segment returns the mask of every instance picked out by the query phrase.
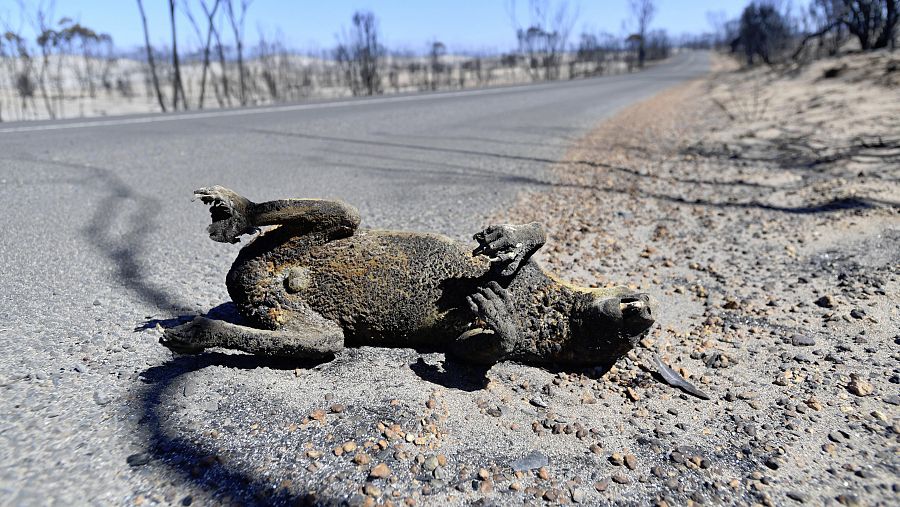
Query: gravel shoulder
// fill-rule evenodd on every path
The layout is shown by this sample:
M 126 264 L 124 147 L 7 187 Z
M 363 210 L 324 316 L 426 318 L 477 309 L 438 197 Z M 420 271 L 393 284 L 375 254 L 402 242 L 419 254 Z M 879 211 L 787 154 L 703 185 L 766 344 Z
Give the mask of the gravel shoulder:
M 718 72 L 627 109 L 587 136 L 556 169 L 552 192 L 531 192 L 498 219 L 549 221 L 550 241 L 540 255 L 545 265 L 581 285 L 626 282 L 658 298 L 657 325 L 634 353 L 591 386 L 606 403 L 590 414 L 590 425 L 620 430 L 601 440 L 605 452 L 635 453 L 639 465 L 625 484 L 612 483 L 599 497 L 609 501 L 680 504 L 691 501 L 720 503 L 890 505 L 898 495 L 898 434 L 900 310 L 900 93 L 897 57 L 887 53 L 870 56 L 852 55 L 782 74 L 766 69 L 735 71 L 722 59 Z M 652 357 L 655 352 L 713 398 L 709 402 L 690 398 L 653 379 Z M 624 470 L 599 460 L 593 469 L 607 478 Z

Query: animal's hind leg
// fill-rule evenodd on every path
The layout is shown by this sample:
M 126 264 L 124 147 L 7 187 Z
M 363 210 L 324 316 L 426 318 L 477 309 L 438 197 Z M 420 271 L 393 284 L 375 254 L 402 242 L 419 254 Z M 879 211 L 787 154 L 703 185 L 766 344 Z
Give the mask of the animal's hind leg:
M 343 348 L 344 338 L 341 328 L 337 324 L 317 316 L 312 319 L 294 319 L 302 321 L 288 329 L 268 330 L 255 328 L 203 317 L 197 317 L 190 322 L 167 330 L 160 341 L 163 345 L 178 353 L 198 353 L 209 347 L 220 347 L 240 350 L 254 354 L 265 356 L 314 359 L 334 354 Z
M 199 188 L 193 192 L 204 204 L 210 205 L 212 222 L 208 229 L 211 239 L 221 242 L 237 243 L 240 235 L 252 233 L 262 226 L 279 225 L 292 228 L 298 235 L 316 232 L 328 232 L 335 236 L 346 236 L 352 234 L 360 223 L 359 211 L 344 202 L 315 199 L 288 199 L 255 203 L 226 188 L 219 186 Z

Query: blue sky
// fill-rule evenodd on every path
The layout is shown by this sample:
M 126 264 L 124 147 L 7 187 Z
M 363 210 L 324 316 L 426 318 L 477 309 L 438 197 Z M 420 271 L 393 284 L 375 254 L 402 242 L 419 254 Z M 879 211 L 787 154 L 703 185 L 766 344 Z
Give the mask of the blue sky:
M 508 0 L 456 0 L 452 1 L 372 0 L 255 0 L 247 12 L 247 39 L 251 46 L 257 39 L 258 28 L 271 35 L 280 30 L 289 46 L 303 50 L 319 50 L 332 47 L 341 28 L 349 26 L 353 11 L 367 8 L 376 14 L 385 44 L 391 49 L 424 50 L 429 41 L 439 40 L 445 43 L 450 51 L 507 50 L 514 46 L 514 33 L 508 10 Z M 98 31 L 110 34 L 118 47 L 127 49 L 144 44 L 136 0 L 56 0 L 55 17 L 69 16 Z M 729 18 L 737 17 L 748 0 L 657 0 L 657 14 L 650 27 L 667 29 L 670 34 L 710 32 L 707 12 L 722 12 Z M 571 41 L 584 29 L 620 34 L 630 17 L 627 0 L 569 0 L 570 9 L 577 7 L 579 13 Z M 168 44 L 170 37 L 166 0 L 144 0 L 153 44 Z M 20 23 L 19 9 L 12 0 L 1 0 L 0 18 L 4 18 L 16 29 Z M 195 46 L 197 41 L 186 21 L 181 20 L 179 26 L 179 44 Z M 527 0 L 517 0 L 519 23 L 527 23 Z M 199 21 L 203 16 L 196 0 L 189 0 Z M 24 0 L 32 9 L 41 0 Z

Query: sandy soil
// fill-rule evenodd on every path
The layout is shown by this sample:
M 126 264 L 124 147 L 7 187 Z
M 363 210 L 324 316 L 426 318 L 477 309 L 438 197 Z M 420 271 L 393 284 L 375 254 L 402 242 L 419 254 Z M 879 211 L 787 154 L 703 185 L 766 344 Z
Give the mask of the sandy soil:
M 732 71 L 724 60 L 715 76 L 673 90 L 624 111 L 591 134 L 558 167 L 551 191 L 523 195 L 521 205 L 498 216 L 498 220 L 549 222 L 550 240 L 539 256 L 548 267 L 586 286 L 626 281 L 658 298 L 657 325 L 634 352 L 603 378 L 587 381 L 587 388 L 604 403 L 590 409 L 586 423 L 608 432 L 594 461 L 589 501 L 684 504 L 708 502 L 719 503 L 889 505 L 897 498 L 900 384 L 897 347 L 900 342 L 900 207 L 900 57 L 885 53 L 871 56 L 852 55 L 786 73 L 768 70 Z M 684 394 L 654 379 L 653 353 L 657 353 L 713 398 L 707 402 Z M 634 470 L 612 463 L 614 453 L 636 455 Z M 562 377 L 562 386 L 585 385 L 583 378 Z M 571 417 L 577 411 L 557 408 Z

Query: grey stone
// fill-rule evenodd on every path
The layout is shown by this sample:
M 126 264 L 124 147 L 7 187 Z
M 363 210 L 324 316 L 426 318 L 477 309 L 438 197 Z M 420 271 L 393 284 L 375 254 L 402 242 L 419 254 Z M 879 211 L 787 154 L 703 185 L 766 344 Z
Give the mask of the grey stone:
M 583 503 L 585 500 L 585 492 L 581 489 L 576 488 L 572 492 L 572 501 L 576 503 Z
M 546 455 L 539 451 L 536 450 L 531 452 L 527 455 L 510 463 L 511 468 L 515 471 L 523 472 L 537 469 L 549 465 L 549 459 Z
M 101 390 L 96 390 L 93 395 L 93 398 L 96 404 L 103 406 L 111 402 L 114 397 L 111 393 Z
M 182 393 L 184 397 L 191 397 L 196 393 L 198 389 L 198 385 L 197 381 L 193 379 L 188 379 L 184 384 L 183 388 Z
M 151 461 L 152 457 L 150 453 L 144 452 L 133 454 L 127 457 L 126 461 L 128 465 L 134 467 L 141 466 L 145 465 Z
M 533 405 L 542 408 L 547 408 L 548 406 L 546 402 L 540 397 L 535 397 L 531 398 L 529 402 Z
M 791 341 L 792 345 L 797 346 L 814 346 L 816 343 L 815 339 L 811 336 L 799 334 L 796 334 L 791 337 Z
M 786 494 L 787 497 L 800 503 L 807 503 L 809 496 L 804 493 L 797 491 L 788 491 Z

